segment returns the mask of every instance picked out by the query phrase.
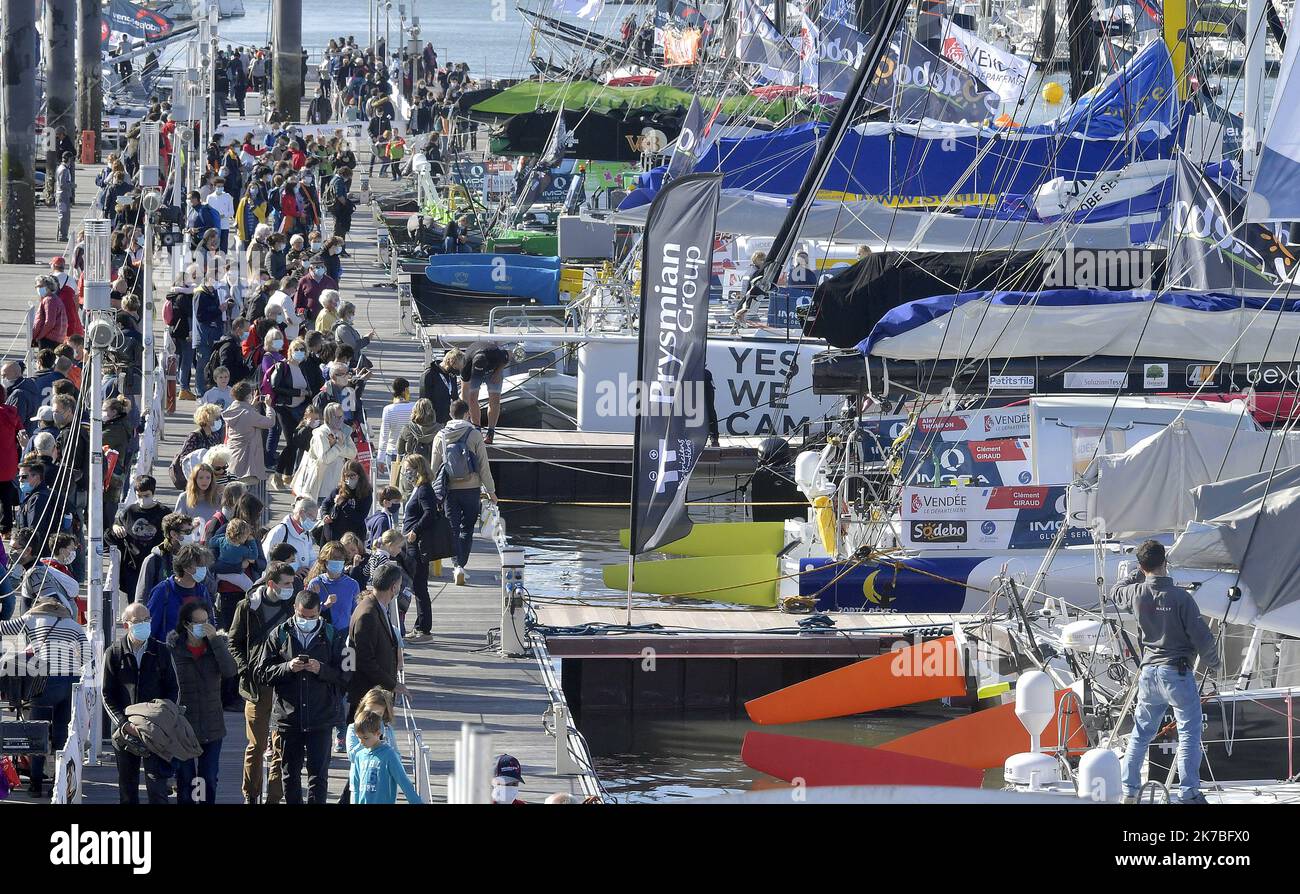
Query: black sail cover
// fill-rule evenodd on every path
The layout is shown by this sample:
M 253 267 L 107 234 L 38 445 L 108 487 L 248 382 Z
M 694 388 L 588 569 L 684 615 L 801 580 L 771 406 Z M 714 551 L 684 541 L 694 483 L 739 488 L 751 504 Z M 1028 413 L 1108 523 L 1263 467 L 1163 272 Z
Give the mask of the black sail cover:
M 1067 253 L 1060 251 L 916 252 L 875 252 L 822 280 L 817 286 L 803 326 L 806 335 L 825 339 L 833 347 L 852 348 L 867 337 L 886 312 L 911 301 L 939 295 L 995 289 L 1016 291 L 1097 286 L 1134 289 L 1139 282 L 1105 283 L 1085 279 L 1085 270 L 1101 268 L 1094 255 L 1118 253 L 1081 249 Z M 1141 267 L 1151 273 L 1144 284 L 1158 289 L 1164 281 L 1165 251 L 1152 249 L 1133 249 L 1130 254 L 1143 255 Z
M 708 418 L 704 400 L 709 288 L 721 176 L 717 174 L 689 174 L 675 179 L 658 193 L 649 212 L 644 233 L 638 361 L 638 391 L 631 504 L 630 550 L 634 556 L 687 536 L 693 526 L 685 507 L 689 479 L 707 441 Z

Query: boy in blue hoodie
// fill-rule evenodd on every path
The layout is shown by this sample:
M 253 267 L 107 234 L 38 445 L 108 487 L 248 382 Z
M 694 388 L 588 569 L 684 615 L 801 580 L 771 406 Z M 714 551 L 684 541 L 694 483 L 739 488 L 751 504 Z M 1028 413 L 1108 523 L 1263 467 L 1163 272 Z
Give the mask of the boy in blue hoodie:
M 406 772 L 395 748 L 383 739 L 383 721 L 378 713 L 367 711 L 358 716 L 352 729 L 358 741 L 349 751 L 350 770 L 349 775 L 351 802 L 355 804 L 396 804 L 398 787 L 402 790 L 408 803 L 419 804 L 423 802 Z
M 389 486 L 383 488 L 379 494 L 378 508 L 366 517 L 366 545 L 373 548 L 385 532 L 391 529 L 398 528 L 400 524 L 400 511 L 402 503 L 401 493 L 396 487 Z

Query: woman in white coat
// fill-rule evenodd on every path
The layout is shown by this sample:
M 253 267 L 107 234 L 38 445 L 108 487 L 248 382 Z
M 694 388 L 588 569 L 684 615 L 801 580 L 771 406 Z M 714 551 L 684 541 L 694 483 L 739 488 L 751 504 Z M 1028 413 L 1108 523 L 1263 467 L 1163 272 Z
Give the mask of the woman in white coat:
M 337 485 L 344 463 L 356 458 L 356 448 L 349 428 L 344 424 L 342 407 L 337 403 L 329 403 L 323 412 L 323 422 L 313 433 L 309 449 L 302 457 L 292 480 L 292 492 L 299 497 L 307 497 L 319 501 L 330 490 Z

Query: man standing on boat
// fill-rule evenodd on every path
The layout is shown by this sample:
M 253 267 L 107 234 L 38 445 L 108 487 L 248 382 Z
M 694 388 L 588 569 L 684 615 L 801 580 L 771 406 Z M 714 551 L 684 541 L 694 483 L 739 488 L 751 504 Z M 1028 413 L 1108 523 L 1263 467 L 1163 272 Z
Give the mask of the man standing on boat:
M 1136 803 L 1141 783 L 1140 770 L 1149 746 L 1159 731 L 1166 709 L 1172 706 L 1177 726 L 1178 742 L 1176 756 L 1180 785 L 1181 804 L 1207 803 L 1200 790 L 1199 769 L 1201 760 L 1202 710 L 1193 664 L 1198 654 L 1207 673 L 1217 669 L 1219 662 L 1215 639 L 1190 592 L 1174 584 L 1168 572 L 1164 545 L 1149 539 L 1139 546 L 1136 553 L 1141 572 L 1117 586 L 1112 596 L 1118 608 L 1131 610 L 1138 621 L 1143 649 L 1134 714 L 1134 725 L 1121 768 L 1125 803 Z

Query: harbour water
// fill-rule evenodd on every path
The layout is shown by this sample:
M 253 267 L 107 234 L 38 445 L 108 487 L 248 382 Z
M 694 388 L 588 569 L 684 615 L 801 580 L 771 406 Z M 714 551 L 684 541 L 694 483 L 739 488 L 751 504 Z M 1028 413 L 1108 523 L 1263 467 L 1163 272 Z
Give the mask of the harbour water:
M 419 18 L 422 43 L 431 42 L 442 62 L 467 62 L 474 77 L 504 78 L 525 76 L 532 71 L 527 61 L 533 53 L 546 57 L 550 49 L 541 43 L 531 50 L 527 26 L 515 3 L 504 0 L 458 0 L 453 4 L 442 0 L 404 0 L 407 18 Z M 366 0 L 316 0 L 304 12 L 302 41 L 314 57 L 334 38 L 352 36 L 363 47 L 369 40 L 369 6 Z M 221 21 L 218 31 L 222 43 L 258 46 L 268 44 L 271 21 L 271 0 L 244 0 L 245 16 Z M 617 27 L 621 7 L 610 6 L 593 29 L 604 32 Z M 398 3 L 392 5 L 390 32 L 396 35 L 399 27 Z M 382 35 L 384 22 L 381 17 L 379 30 Z

